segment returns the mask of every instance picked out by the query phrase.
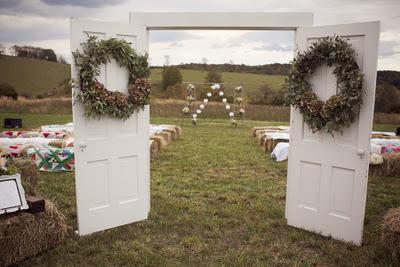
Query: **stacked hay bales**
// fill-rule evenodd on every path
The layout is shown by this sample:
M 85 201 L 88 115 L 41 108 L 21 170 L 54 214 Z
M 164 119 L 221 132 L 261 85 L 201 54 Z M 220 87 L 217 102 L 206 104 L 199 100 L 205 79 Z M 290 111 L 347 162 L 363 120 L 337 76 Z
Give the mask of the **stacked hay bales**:
M 156 127 L 163 130 L 158 130 L 152 134 L 151 133 L 150 140 L 150 153 L 151 159 L 153 159 L 157 157 L 160 153 L 163 150 L 174 140 L 180 137 L 183 133 L 183 131 L 181 127 L 174 125 L 157 125 L 159 126 L 154 126 Z
M 371 175 L 382 176 L 399 176 L 400 178 L 400 153 L 393 153 L 391 154 L 384 154 L 383 157 L 383 163 L 378 165 L 370 165 L 369 168 L 369 172 Z
M 384 245 L 391 253 L 394 258 L 400 261 L 400 208 L 393 208 L 388 210 L 388 211 L 384 217 L 381 226 L 381 239 Z
M 62 242 L 67 232 L 67 225 L 64 217 L 52 202 L 45 200 L 45 211 L 32 214 L 29 210 L 0 215 L 0 266 L 14 265 L 24 260 L 40 254 Z M 38 182 L 38 171 L 35 162 L 29 159 L 16 159 L 10 164 L 15 166 L 20 171 L 23 186 L 27 194 L 36 196 L 36 189 Z
M 252 134 L 256 139 L 258 144 L 262 147 L 263 151 L 270 153 L 271 153 L 278 143 L 283 142 L 289 142 L 289 139 L 285 136 L 279 137 L 280 134 L 289 136 L 288 135 L 289 127 L 287 126 L 267 126 L 263 127 L 254 127 L 252 130 Z
M 19 212 L 0 216 L 0 266 L 14 265 L 26 259 L 39 254 L 59 244 L 64 239 L 67 229 L 64 216 L 58 211 L 54 204 L 49 201 L 46 201 L 46 211 L 34 214 L 26 212 Z

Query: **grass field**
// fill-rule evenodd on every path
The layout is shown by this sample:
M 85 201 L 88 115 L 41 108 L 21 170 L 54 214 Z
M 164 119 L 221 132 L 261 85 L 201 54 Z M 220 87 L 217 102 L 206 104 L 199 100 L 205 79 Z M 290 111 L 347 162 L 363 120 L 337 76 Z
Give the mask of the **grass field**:
M 75 233 L 76 221 L 74 173 L 41 173 L 39 187 L 40 194 L 56 202 L 65 215 L 70 227 L 67 238 L 60 246 L 21 265 L 26 266 L 105 266 L 128 265 L 165 266 L 244 266 L 279 265 L 289 266 L 330 265 L 348 266 L 395 265 L 389 253 L 385 251 L 379 240 L 379 223 L 387 208 L 400 206 L 400 177 L 370 177 L 369 182 L 363 246 L 357 247 L 287 226 L 284 216 L 286 178 L 286 163 L 275 163 L 262 151 L 250 133 L 250 129 L 255 125 L 276 124 L 271 122 L 249 121 L 235 129 L 230 127 L 227 120 L 201 120 L 197 127 L 191 126 L 189 120 L 153 118 L 151 123 L 165 123 L 181 125 L 185 131 L 183 137 L 173 142 L 151 165 L 151 211 L 148 220 L 79 238 Z M 34 128 L 46 123 L 64 123 L 71 120 L 71 116 L 59 115 L 9 114 L 0 113 L 0 121 L 6 116 L 18 116 L 23 118 L 26 126 Z M 393 126 L 375 126 L 375 129 L 388 130 Z
M 34 59 L 8 56 L 0 56 L 0 83 L 8 83 L 15 87 L 19 94 L 27 94 L 33 96 L 48 91 L 57 86 L 66 79 L 70 79 L 70 65 Z
M 228 86 L 228 90 L 230 86 L 232 89 L 242 83 L 246 83 L 243 85 L 247 93 L 258 89 L 261 85 L 265 84 L 269 85 L 271 89 L 279 91 L 286 77 L 282 75 L 267 75 L 247 73 L 227 72 L 222 72 L 222 78 L 224 82 L 231 83 Z M 204 82 L 207 72 L 198 70 L 190 70 L 182 69 L 181 72 L 183 77 L 183 81 L 190 82 Z M 161 78 L 162 68 L 152 69 L 151 75 L 151 79 L 152 83 L 159 84 L 161 83 Z
M 19 94 L 28 94 L 34 96 L 44 92 L 47 92 L 58 85 L 66 79 L 70 78 L 70 65 L 57 63 L 41 60 L 8 56 L 0 56 L 0 82 L 8 83 L 14 86 Z M 279 75 L 266 75 L 246 73 L 222 72 L 223 81 L 230 83 L 232 88 L 241 84 L 245 83 L 246 92 L 250 92 L 257 89 L 263 84 L 268 84 L 273 90 L 279 90 L 284 80 L 285 76 Z M 203 82 L 207 72 L 196 70 L 181 70 L 184 81 L 193 82 Z M 160 85 L 162 68 L 158 68 L 151 71 L 151 80 L 153 84 Z

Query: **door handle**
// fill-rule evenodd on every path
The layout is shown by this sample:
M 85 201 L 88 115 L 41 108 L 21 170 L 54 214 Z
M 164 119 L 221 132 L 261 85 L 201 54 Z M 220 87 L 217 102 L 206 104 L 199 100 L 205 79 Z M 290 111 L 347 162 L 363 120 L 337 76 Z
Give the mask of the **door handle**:
M 363 149 L 359 149 L 358 148 L 357 153 L 360 157 L 362 159 L 364 156 L 364 150 Z
M 86 142 L 82 141 L 81 141 L 79 145 L 80 148 L 83 149 L 87 147 L 87 146 Z

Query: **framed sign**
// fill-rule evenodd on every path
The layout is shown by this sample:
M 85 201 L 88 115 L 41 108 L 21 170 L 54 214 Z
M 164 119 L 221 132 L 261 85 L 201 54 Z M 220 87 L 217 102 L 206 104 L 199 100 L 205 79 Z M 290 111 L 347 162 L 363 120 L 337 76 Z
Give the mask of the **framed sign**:
M 22 186 L 21 182 L 21 178 L 20 174 L 16 174 L 12 175 L 8 175 L 0 176 L 0 214 L 16 212 L 16 211 L 28 209 L 29 208 L 25 197 L 25 192 Z

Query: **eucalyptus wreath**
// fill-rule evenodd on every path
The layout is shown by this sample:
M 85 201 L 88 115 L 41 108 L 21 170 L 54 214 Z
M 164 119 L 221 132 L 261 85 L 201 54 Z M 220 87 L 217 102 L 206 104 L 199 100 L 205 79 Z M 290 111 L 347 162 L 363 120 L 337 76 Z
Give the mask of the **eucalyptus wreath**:
M 148 103 L 151 90 L 151 86 L 148 79 L 150 73 L 146 55 L 138 55 L 127 41 L 114 38 L 99 40 L 96 36 L 90 35 L 86 43 L 82 43 L 82 52 L 77 51 L 73 53 L 76 66 L 79 72 L 79 80 L 80 90 L 75 97 L 85 105 L 85 116 L 99 118 L 105 116 L 109 116 L 125 120 L 129 118 L 136 110 L 141 109 Z M 113 57 L 119 65 L 128 69 L 129 76 L 128 85 L 128 96 L 118 91 L 110 91 L 101 83 L 96 78 L 100 73 L 100 66 L 109 62 Z
M 362 102 L 363 89 L 363 75 L 358 66 L 356 60 L 356 53 L 349 43 L 344 39 L 338 36 L 334 36 L 321 39 L 311 44 L 308 51 L 298 53 L 292 62 L 288 77 L 285 83 L 287 103 L 299 109 L 303 116 L 305 122 L 314 133 L 324 128 L 330 133 L 337 131 L 341 131 L 345 127 L 349 127 L 356 119 L 359 113 Z M 313 91 L 311 83 L 307 80 L 322 63 L 335 67 L 333 72 L 337 78 L 337 85 L 338 93 L 332 96 L 325 102 L 319 99 Z

